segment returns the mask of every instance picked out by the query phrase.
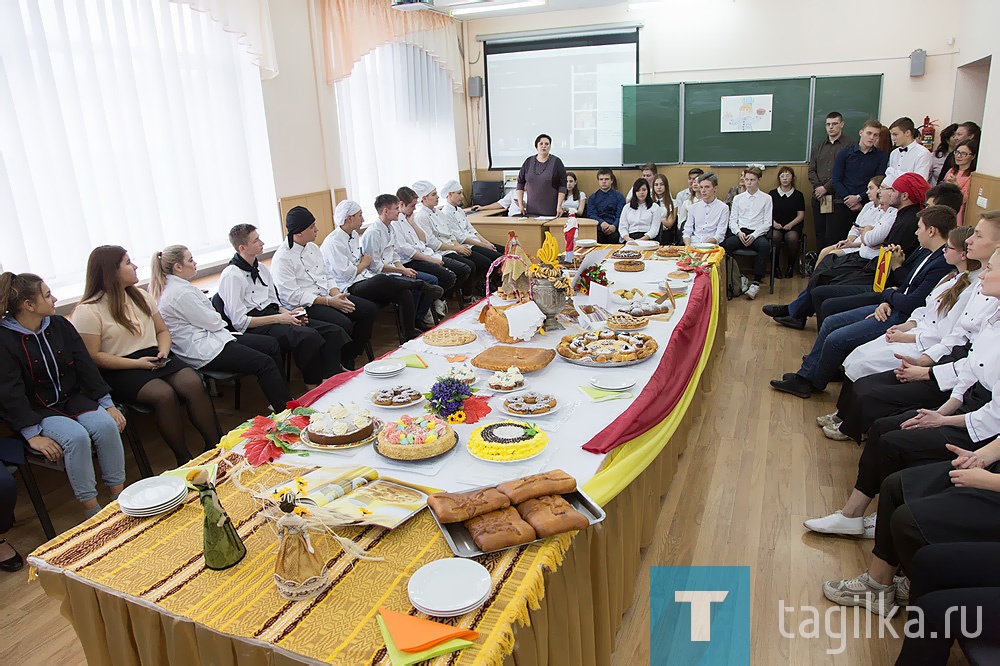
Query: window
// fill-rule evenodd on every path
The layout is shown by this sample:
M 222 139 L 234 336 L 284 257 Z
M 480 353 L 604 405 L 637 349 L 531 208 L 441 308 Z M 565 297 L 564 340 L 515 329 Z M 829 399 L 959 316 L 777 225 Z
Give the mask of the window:
M 256 224 L 276 237 L 279 225 L 258 69 L 237 45 L 237 39 L 207 15 L 164 0 L 83 0 L 67 3 L 56 0 L 18 0 L 0 3 L 0 246 L 0 260 L 7 271 L 40 273 L 60 297 L 81 294 L 87 256 L 92 248 L 105 243 L 125 246 L 136 263 L 145 268 L 152 254 L 173 242 L 187 245 L 201 263 L 229 256 L 228 229 L 240 221 Z

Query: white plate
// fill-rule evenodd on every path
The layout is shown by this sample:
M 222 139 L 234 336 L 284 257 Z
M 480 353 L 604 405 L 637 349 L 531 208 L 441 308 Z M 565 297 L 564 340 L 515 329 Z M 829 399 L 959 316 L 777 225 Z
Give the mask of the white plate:
M 714 250 L 719 245 L 712 243 L 692 243 L 691 247 L 698 250 Z
M 420 398 L 412 402 L 401 405 L 382 405 L 374 402 L 374 396 L 379 391 L 373 391 L 366 394 L 366 399 L 370 402 L 373 407 L 384 409 L 403 409 L 416 406 L 425 401 L 425 399 L 422 394 Z
M 630 240 L 626 245 L 635 247 L 646 250 L 656 249 L 660 246 L 658 241 L 648 240 Z
M 475 610 L 484 604 L 490 595 L 490 591 L 488 591 L 480 600 L 466 608 L 452 612 L 446 613 L 425 608 L 411 600 L 412 605 L 421 612 L 434 617 L 445 618 L 459 617 Z
M 406 367 L 406 362 L 402 360 L 388 359 L 390 360 L 379 360 L 370 362 L 364 366 L 365 372 L 371 375 L 386 376 L 400 372 Z
M 134 511 L 142 511 L 162 507 L 176 501 L 179 496 L 186 496 L 187 488 L 185 481 L 178 477 L 158 477 L 145 478 L 124 489 L 117 499 L 121 507 Z
M 492 582 L 489 572 L 484 566 L 473 560 L 461 558 L 447 558 L 428 563 L 416 571 L 409 579 L 407 588 L 410 601 L 424 609 L 428 613 L 455 613 L 474 605 L 490 593 Z
M 575 241 L 575 246 L 581 248 L 588 248 L 597 246 L 597 241 L 593 239 L 579 239 Z
M 558 411 L 563 405 L 563 399 L 551 393 L 536 392 L 545 395 L 549 395 L 556 399 L 556 406 L 547 412 L 541 413 L 519 413 L 509 410 L 506 406 L 506 401 L 511 398 L 516 396 L 520 392 L 529 392 L 523 389 L 519 389 L 519 391 L 505 396 L 500 399 L 499 410 L 505 414 L 520 419 L 530 419 L 546 417 Z
M 604 390 L 613 391 L 625 391 L 637 384 L 635 380 L 626 378 L 620 378 L 612 376 L 606 377 L 595 377 L 590 378 L 589 382 L 593 387 Z
M 526 389 L 527 382 L 526 381 L 520 386 L 509 389 L 496 388 L 490 387 L 487 380 L 487 386 L 485 390 L 491 391 L 497 393 L 511 393 L 524 390 Z
M 509 464 L 515 464 L 531 460 L 539 456 L 547 450 L 547 445 L 537 453 L 527 457 L 514 460 L 496 460 L 480 456 L 474 453 L 466 447 L 467 452 L 476 459 L 490 463 Z
M 182 497 L 179 501 L 157 510 L 141 511 L 133 511 L 122 509 L 122 512 L 126 515 L 139 518 L 150 517 L 169 512 L 184 504 L 185 498 Z

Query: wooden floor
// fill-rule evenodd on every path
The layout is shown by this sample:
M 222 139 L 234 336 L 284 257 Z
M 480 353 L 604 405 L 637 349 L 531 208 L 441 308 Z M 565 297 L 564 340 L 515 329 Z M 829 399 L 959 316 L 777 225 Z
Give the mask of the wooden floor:
M 820 590 L 822 580 L 852 576 L 865 569 L 872 542 L 807 534 L 801 524 L 806 517 L 824 515 L 841 505 L 853 483 L 859 450 L 854 443 L 827 441 L 815 423 L 816 416 L 832 411 L 838 387 L 807 401 L 771 391 L 767 381 L 795 368 L 815 337 L 812 323 L 803 333 L 777 327 L 759 312 L 763 304 L 789 301 L 805 283 L 800 279 L 778 281 L 774 297 L 764 287 L 755 302 L 742 298 L 729 302 L 727 345 L 715 371 L 718 375 L 708 403 L 719 407 L 698 419 L 659 516 L 656 541 L 645 551 L 643 572 L 634 604 L 625 617 L 613 663 L 622 666 L 648 663 L 648 567 L 655 565 L 749 565 L 752 572 L 752 664 L 892 664 L 900 643 L 891 637 L 878 638 L 878 623 L 872 623 L 872 638 L 831 639 L 781 636 L 779 624 L 778 602 L 797 608 L 785 615 L 785 632 L 801 635 L 800 625 L 811 618 L 800 606 L 814 606 L 820 614 L 819 630 L 829 604 Z M 0 664 L 79 664 L 86 663 L 71 627 L 36 583 L 27 583 L 25 574 L 0 574 Z M 43 469 L 37 473 L 58 530 L 67 529 L 82 518 L 63 475 Z M 10 540 L 24 555 L 45 540 L 26 495 L 20 496 Z M 172 458 L 149 423 L 142 430 L 156 469 L 165 469 Z M 224 429 L 232 428 L 246 417 L 233 411 L 230 394 L 215 400 Z M 383 316 L 376 331 L 377 354 L 395 346 L 392 322 Z M 253 384 L 244 387 L 244 414 L 265 408 L 263 399 Z M 867 611 L 860 611 L 860 626 L 864 632 Z M 853 627 L 853 615 L 848 612 L 846 626 Z M 843 647 L 841 655 L 826 653 Z M 893 624 L 900 634 L 902 621 Z M 133 467 L 128 478 L 138 478 Z

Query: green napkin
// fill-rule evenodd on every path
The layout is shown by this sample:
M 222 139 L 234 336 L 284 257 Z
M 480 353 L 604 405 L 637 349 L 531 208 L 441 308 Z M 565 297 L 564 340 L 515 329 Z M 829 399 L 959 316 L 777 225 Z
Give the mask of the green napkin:
M 409 666 L 445 654 L 467 648 L 475 644 L 471 641 L 460 639 L 449 640 L 424 651 L 413 653 L 407 653 L 398 649 L 392 639 L 381 617 L 376 614 L 376 620 L 385 643 L 387 652 L 393 666 Z
M 184 479 L 189 489 L 193 490 L 197 490 L 191 483 L 186 481 L 186 475 L 194 469 L 203 469 L 207 471 L 211 483 L 215 483 L 218 466 L 215 462 L 207 465 L 184 467 L 163 472 L 160 476 L 175 476 Z
M 600 402 L 621 399 L 630 399 L 633 397 L 632 393 L 625 391 L 613 391 L 600 389 L 589 386 L 580 386 L 579 388 L 592 402 Z
M 424 369 L 428 367 L 426 363 L 418 354 L 414 353 L 409 355 L 393 357 L 394 360 L 402 360 L 405 362 L 407 367 L 418 368 Z

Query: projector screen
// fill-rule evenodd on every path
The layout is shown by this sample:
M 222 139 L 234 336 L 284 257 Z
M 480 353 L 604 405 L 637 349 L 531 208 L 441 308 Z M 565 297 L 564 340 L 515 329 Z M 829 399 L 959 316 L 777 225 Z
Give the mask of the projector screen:
M 622 166 L 622 85 L 638 83 L 638 29 L 631 29 L 625 33 L 557 38 L 535 41 L 485 43 L 487 129 L 490 169 L 518 169 L 527 157 L 535 154 L 534 137 L 544 133 L 553 137 L 552 153 L 561 158 L 567 168 Z

